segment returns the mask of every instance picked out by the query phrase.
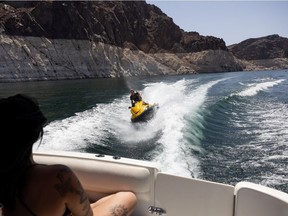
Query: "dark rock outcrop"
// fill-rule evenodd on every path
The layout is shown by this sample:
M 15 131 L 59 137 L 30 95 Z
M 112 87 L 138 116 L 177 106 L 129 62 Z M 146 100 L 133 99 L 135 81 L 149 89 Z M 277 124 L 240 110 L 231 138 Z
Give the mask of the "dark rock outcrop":
M 267 59 L 284 58 L 288 58 L 288 38 L 281 37 L 278 35 L 269 35 L 269 36 L 257 38 L 248 39 L 238 44 L 229 46 L 229 50 L 238 58 L 248 60 L 260 60 Z
M 165 14 L 156 6 L 148 4 L 144 1 L 38 1 L 34 2 L 5 2 L 6 6 L 6 14 L 9 9 L 14 12 L 2 17 L 2 22 L 5 28 L 5 33 L 9 35 L 27 36 L 46 37 L 52 39 L 69 39 L 90 40 L 94 42 L 102 42 L 108 44 L 124 47 L 126 43 L 131 43 L 141 50 L 147 53 L 168 52 L 197 52 L 212 49 L 218 49 L 227 50 L 225 43 L 222 39 L 216 38 L 211 36 L 207 37 L 201 36 L 197 33 L 188 33 L 183 31 L 174 23 L 172 19 Z M 2 12 L 4 7 L 2 2 Z
M 227 48 L 223 39 L 210 36 L 203 36 L 196 32 L 186 32 L 174 23 L 172 19 L 155 6 L 148 4 L 144 1 L 0 1 L 0 82 L 15 81 L 67 79 L 110 77 L 169 74 L 186 74 L 208 72 L 223 72 L 249 70 L 280 69 L 288 68 L 287 51 L 279 51 L 278 46 L 285 47 L 280 36 L 273 36 L 277 42 L 272 45 L 262 45 L 255 40 Z M 269 58 L 281 57 L 276 59 L 252 61 L 248 59 L 257 59 L 260 54 Z M 254 49 L 255 44 L 259 44 L 257 49 L 260 53 L 254 53 L 247 57 Z

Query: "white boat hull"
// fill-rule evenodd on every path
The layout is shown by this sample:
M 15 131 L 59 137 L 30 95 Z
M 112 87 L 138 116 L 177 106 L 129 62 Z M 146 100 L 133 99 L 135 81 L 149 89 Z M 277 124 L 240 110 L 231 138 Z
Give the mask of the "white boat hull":
M 134 215 L 141 216 L 146 216 L 158 213 L 157 215 L 182 216 L 288 216 L 288 194 L 271 188 L 246 182 L 239 183 L 235 186 L 197 179 L 187 178 L 168 174 L 160 171 L 155 163 L 124 158 L 119 159 L 115 159 L 111 156 L 99 156 L 87 153 L 65 152 L 35 152 L 34 157 L 36 162 L 44 164 L 65 164 L 72 168 L 81 181 L 91 200 L 95 200 L 106 195 L 120 191 L 132 191 L 136 194 L 138 201 Z

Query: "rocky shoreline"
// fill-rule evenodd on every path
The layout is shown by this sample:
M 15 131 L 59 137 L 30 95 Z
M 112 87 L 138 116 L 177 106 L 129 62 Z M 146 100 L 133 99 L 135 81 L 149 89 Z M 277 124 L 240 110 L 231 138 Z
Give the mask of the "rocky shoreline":
M 9 82 L 47 80 L 120 77 L 146 75 L 189 74 L 211 72 L 221 72 L 288 69 L 288 50 L 281 50 L 275 45 L 271 51 L 265 49 L 265 52 L 271 52 L 266 59 L 260 59 L 259 55 L 254 54 L 247 58 L 248 54 L 255 50 L 255 44 L 260 44 L 259 40 L 264 41 L 261 46 L 265 48 L 267 43 L 281 44 L 286 43 L 288 39 L 277 36 L 260 38 L 257 43 L 253 40 L 226 48 L 224 40 L 210 36 L 206 37 L 200 35 L 196 32 L 185 32 L 173 23 L 172 19 L 166 16 L 160 9 L 145 2 L 63 2 L 59 1 L 55 2 L 44 1 L 14 4 L 0 3 L 0 82 Z M 60 23 L 70 22 L 74 24 L 72 29 L 64 28 L 55 20 L 46 17 L 58 16 Z M 84 16 L 87 12 L 91 17 Z M 251 56 L 258 56 L 254 60 Z M 169 31 L 174 33 L 169 35 Z

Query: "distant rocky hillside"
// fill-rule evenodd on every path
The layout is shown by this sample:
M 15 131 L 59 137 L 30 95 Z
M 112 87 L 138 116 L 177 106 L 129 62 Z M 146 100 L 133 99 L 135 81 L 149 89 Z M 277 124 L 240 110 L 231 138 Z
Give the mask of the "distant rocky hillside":
M 211 36 L 203 36 L 196 32 L 185 32 L 158 8 L 143 1 L 0 1 L 0 81 L 18 81 L 52 79 L 67 79 L 148 75 L 165 74 L 183 74 L 209 72 L 221 72 L 277 68 L 283 68 L 283 62 L 285 67 L 286 61 L 271 61 L 269 65 L 258 67 L 257 63 L 238 59 L 228 49 L 222 39 Z
M 268 35 L 270 36 L 262 37 L 258 38 L 248 39 L 238 44 L 234 45 L 228 47 L 231 52 L 238 58 L 248 60 L 274 59 L 275 58 L 288 58 L 288 38 L 281 37 L 278 35 Z
M 288 38 L 281 37 L 278 35 L 270 35 L 264 37 L 248 39 L 243 41 L 238 44 L 232 45 L 228 47 L 235 57 L 237 57 L 241 63 L 244 70 L 271 70 L 288 69 Z

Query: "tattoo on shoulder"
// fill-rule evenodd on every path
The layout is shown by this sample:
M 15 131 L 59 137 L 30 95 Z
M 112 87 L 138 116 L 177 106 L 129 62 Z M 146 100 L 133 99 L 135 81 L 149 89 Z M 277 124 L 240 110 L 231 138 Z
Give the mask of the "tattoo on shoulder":
M 56 177 L 59 179 L 59 183 L 55 184 L 55 188 L 59 193 L 62 197 L 63 197 L 69 193 L 73 193 L 77 195 L 79 195 L 80 200 L 80 204 L 85 204 L 85 201 L 89 200 L 81 185 L 78 179 L 77 182 L 73 184 L 73 181 L 72 176 L 74 175 L 72 171 L 68 168 L 62 168 L 58 173 Z M 89 202 L 87 202 L 87 207 L 86 204 L 83 208 L 83 210 L 88 212 L 90 208 Z
M 128 214 L 128 212 L 127 207 L 126 209 L 124 205 L 122 205 L 118 204 L 120 205 L 116 205 L 110 209 L 112 210 L 110 211 L 113 216 L 127 216 Z

